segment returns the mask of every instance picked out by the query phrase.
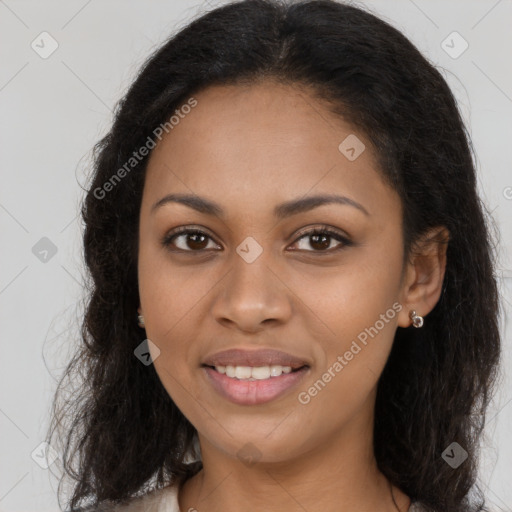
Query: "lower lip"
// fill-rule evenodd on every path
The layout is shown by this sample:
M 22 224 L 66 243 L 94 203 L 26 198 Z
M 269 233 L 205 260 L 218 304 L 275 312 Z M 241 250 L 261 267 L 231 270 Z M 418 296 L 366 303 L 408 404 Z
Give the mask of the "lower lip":
M 262 404 L 278 398 L 300 382 L 309 370 L 308 366 L 301 369 L 287 374 L 283 374 L 277 377 L 271 377 L 264 379 L 251 381 L 232 378 L 218 372 L 214 369 L 210 367 L 203 367 L 209 381 L 218 393 L 233 403 L 240 405 L 253 405 Z

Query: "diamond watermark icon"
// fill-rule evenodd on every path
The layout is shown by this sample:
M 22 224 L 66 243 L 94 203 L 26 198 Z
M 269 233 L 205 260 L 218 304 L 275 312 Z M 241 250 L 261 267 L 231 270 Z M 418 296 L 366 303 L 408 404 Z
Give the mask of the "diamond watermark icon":
M 252 237 L 248 237 L 236 248 L 236 252 L 248 263 L 252 263 L 259 257 L 263 251 L 263 249 L 257 241 Z
M 451 467 L 455 469 L 461 465 L 468 457 L 468 453 L 463 449 L 461 445 L 456 442 L 452 442 L 443 452 L 442 457 Z
M 57 252 L 57 247 L 51 240 L 46 237 L 42 237 L 32 248 L 32 253 L 43 263 L 47 263 Z
M 457 59 L 466 51 L 469 46 L 468 42 L 464 39 L 462 35 L 456 31 L 452 31 L 441 43 L 441 48 L 453 59 Z
M 54 448 L 50 444 L 46 442 L 42 442 L 33 450 L 31 454 L 31 458 L 43 469 L 48 469 L 58 457 L 58 454 Z
M 254 465 L 261 457 L 263 455 L 253 443 L 247 443 L 237 452 L 237 456 L 245 465 L 250 466 Z
M 354 161 L 365 151 L 365 146 L 363 142 L 354 134 L 350 134 L 339 144 L 338 148 L 341 153 L 350 161 Z
M 34 51 L 43 59 L 47 59 L 56 51 L 59 46 L 58 42 L 47 32 L 43 31 L 32 41 L 31 46 Z
M 134 354 L 144 365 L 148 366 L 152 364 L 159 356 L 161 352 L 157 345 L 150 340 L 146 339 L 138 345 L 134 351 Z

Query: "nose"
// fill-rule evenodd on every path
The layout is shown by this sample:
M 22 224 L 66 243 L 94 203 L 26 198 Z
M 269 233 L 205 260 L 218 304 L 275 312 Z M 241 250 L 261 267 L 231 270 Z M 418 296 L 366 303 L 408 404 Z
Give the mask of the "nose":
M 219 284 L 218 294 L 215 298 L 212 308 L 212 313 L 217 321 L 226 327 L 235 328 L 248 333 L 258 333 L 270 324 L 281 325 L 285 323 L 290 319 L 292 310 L 292 293 L 283 280 L 282 274 L 277 271 L 263 255 L 250 264 L 236 254 L 229 272 Z

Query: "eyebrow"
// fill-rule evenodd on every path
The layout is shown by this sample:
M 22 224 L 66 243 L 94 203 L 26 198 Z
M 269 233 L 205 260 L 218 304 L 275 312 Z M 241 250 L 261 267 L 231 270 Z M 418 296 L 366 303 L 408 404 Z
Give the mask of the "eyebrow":
M 338 204 L 351 206 L 366 214 L 364 215 L 370 216 L 369 212 L 359 203 L 349 197 L 331 194 L 322 194 L 288 201 L 281 203 L 274 208 L 274 216 L 278 219 L 282 219 L 311 210 L 324 205 L 333 204 Z M 216 216 L 220 218 L 225 218 L 225 213 L 221 206 L 214 202 L 205 198 L 195 195 L 174 193 L 166 195 L 155 203 L 150 210 L 152 214 L 159 208 L 169 203 L 177 203 L 185 205 L 201 213 Z

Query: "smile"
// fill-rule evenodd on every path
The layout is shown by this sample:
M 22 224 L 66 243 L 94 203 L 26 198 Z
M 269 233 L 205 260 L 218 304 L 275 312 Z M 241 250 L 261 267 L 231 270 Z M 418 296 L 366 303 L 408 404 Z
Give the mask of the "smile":
M 305 365 L 294 370 L 289 366 L 274 365 L 253 367 L 247 366 L 213 366 L 203 365 L 202 369 L 205 373 L 207 380 L 216 392 L 233 403 L 240 405 L 259 405 L 277 399 L 299 383 L 309 371 L 309 366 Z

